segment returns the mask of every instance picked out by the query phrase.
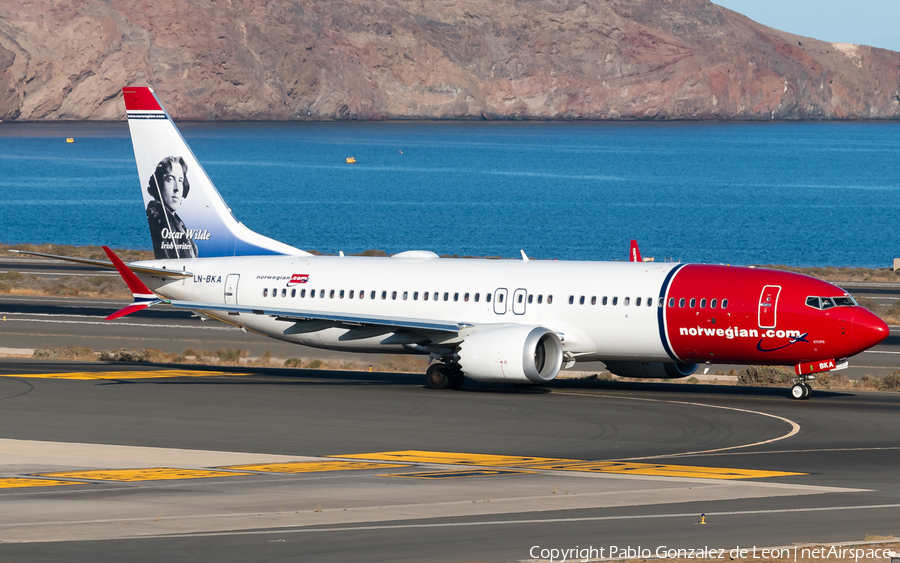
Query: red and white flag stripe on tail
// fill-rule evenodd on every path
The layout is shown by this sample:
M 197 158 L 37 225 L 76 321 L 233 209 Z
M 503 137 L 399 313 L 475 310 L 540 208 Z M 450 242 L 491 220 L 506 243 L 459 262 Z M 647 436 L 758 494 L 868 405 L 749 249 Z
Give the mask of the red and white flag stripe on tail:
M 125 102 L 127 115 L 128 119 L 166 119 L 167 115 L 165 111 L 159 103 L 151 89 L 147 88 L 133 87 L 123 88 L 123 95 Z
M 162 302 L 127 266 L 108 246 L 102 246 L 102 248 L 126 283 L 133 294 L 134 302 L 128 306 L 106 317 L 106 320 L 112 320 L 146 308 L 150 306 Z

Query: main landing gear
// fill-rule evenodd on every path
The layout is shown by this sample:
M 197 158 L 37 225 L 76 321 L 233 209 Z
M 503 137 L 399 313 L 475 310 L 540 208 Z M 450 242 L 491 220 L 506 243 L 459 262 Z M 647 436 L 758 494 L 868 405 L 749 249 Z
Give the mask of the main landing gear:
M 791 397 L 796 400 L 806 400 L 810 398 L 811 392 L 811 387 L 807 382 L 816 378 L 812 375 L 804 375 L 798 377 L 793 380 L 794 384 L 791 389 Z
M 460 369 L 441 363 L 435 363 L 428 367 L 426 374 L 426 383 L 429 388 L 436 389 L 458 389 L 464 384 L 464 375 Z

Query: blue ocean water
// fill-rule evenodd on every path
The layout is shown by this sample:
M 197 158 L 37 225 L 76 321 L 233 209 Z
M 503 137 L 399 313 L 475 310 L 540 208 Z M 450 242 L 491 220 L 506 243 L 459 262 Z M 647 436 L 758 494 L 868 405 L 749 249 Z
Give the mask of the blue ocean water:
M 180 123 L 182 133 L 238 219 L 254 230 L 301 248 L 331 253 L 381 249 L 390 253 L 422 248 L 442 254 L 517 257 L 523 248 L 530 257 L 597 260 L 626 259 L 629 239 L 638 238 L 644 256 L 693 262 L 887 267 L 900 252 L 900 123 L 672 123 L 370 122 L 362 123 Z M 0 243 L 108 244 L 116 247 L 149 248 L 149 237 L 126 123 L 0 124 Z M 349 155 L 358 159 L 355 165 L 344 164 Z

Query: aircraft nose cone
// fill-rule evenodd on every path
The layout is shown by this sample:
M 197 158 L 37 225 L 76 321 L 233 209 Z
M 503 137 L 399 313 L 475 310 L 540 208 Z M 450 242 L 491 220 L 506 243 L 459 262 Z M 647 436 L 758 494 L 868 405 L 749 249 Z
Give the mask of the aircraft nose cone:
M 859 306 L 851 319 L 851 332 L 853 340 L 855 346 L 860 352 L 872 347 L 886 339 L 890 332 L 888 325 L 873 313 Z

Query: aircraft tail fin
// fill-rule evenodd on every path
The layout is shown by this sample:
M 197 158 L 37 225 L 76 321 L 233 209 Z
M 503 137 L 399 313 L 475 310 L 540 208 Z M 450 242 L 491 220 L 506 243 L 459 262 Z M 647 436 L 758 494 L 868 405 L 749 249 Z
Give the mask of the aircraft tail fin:
M 632 239 L 630 243 L 629 262 L 642 262 L 641 254 L 636 240 Z
M 123 92 L 127 115 L 155 257 L 159 259 L 283 254 L 292 255 L 309 255 L 301 250 L 256 233 L 237 221 L 209 178 L 152 90 L 147 87 L 124 87 Z

